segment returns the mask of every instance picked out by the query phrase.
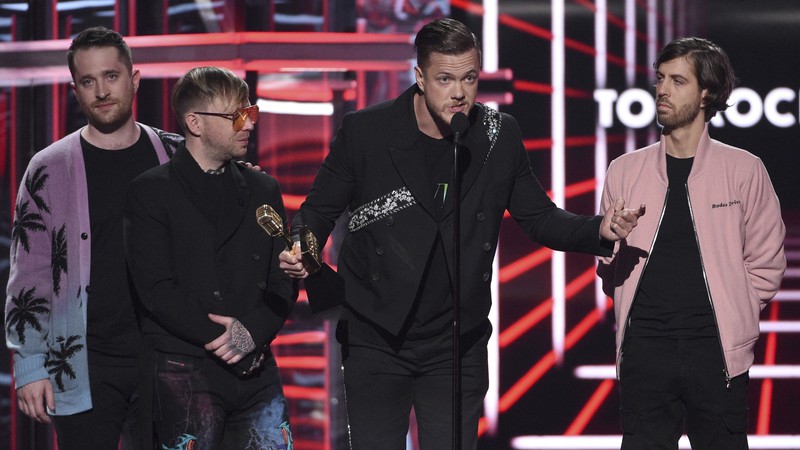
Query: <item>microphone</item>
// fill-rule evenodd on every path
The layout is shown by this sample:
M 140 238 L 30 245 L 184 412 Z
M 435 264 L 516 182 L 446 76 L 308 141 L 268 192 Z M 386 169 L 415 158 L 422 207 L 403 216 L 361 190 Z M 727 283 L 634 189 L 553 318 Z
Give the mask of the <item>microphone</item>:
M 462 112 L 456 112 L 451 119 L 450 126 L 454 134 L 454 142 L 457 146 L 464 134 L 468 130 L 469 126 L 469 122 L 467 116 Z

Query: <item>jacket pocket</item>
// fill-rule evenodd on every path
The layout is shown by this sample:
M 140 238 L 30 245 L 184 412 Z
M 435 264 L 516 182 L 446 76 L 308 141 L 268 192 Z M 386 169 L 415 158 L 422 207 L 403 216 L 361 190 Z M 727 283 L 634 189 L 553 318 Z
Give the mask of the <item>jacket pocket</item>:
M 746 433 L 748 426 L 748 412 L 745 408 L 744 410 L 732 411 L 726 411 L 722 413 L 722 420 L 730 433 L 737 434 Z

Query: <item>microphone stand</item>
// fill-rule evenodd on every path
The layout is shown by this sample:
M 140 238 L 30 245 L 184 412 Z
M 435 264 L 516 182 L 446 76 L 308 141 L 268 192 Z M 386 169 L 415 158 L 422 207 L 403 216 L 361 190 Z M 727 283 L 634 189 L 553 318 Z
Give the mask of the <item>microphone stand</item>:
M 453 335 L 453 348 L 452 361 L 453 369 L 452 392 L 453 399 L 452 404 L 453 428 L 453 450 L 461 450 L 461 372 L 460 349 L 460 193 L 461 187 L 459 157 L 459 143 L 461 139 L 461 132 L 456 131 L 454 135 L 454 146 L 453 211 L 454 218 L 453 227 L 453 253 L 454 257 L 453 270 L 453 325 L 452 329 Z

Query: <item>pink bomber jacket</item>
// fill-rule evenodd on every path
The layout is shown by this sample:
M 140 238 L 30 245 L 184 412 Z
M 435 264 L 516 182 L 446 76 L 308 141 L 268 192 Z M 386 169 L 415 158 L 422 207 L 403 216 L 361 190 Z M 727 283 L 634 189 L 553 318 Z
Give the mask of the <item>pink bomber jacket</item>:
M 748 152 L 710 139 L 706 124 L 687 183 L 689 203 L 699 248 L 704 278 L 718 328 L 728 379 L 747 372 L 754 362 L 754 346 L 759 336 L 759 313 L 779 290 L 786 266 L 783 245 L 785 230 L 779 203 L 764 165 L 759 158 Z M 609 165 L 600 210 L 605 211 L 616 198 L 622 197 L 629 208 L 645 203 L 648 211 L 639 220 L 638 225 L 625 240 L 616 243 L 613 256 L 599 259 L 597 271 L 602 280 L 604 292 L 613 298 L 616 321 L 616 359 L 618 368 L 622 357 L 621 348 L 628 322 L 630 310 L 663 216 L 668 184 L 666 171 L 665 140 L 617 158 Z

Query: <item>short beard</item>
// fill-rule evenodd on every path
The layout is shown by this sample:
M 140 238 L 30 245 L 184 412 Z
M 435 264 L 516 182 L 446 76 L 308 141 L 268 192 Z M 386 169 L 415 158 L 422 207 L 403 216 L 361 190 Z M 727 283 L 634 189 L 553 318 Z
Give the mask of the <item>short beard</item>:
M 658 122 L 668 131 L 681 128 L 693 123 L 699 114 L 703 113 L 701 106 L 701 100 L 698 99 L 696 103 L 684 106 L 683 108 L 677 111 L 675 116 L 665 122 L 659 118 Z
M 90 125 L 96 129 L 101 133 L 106 134 L 111 134 L 123 127 L 132 116 L 132 111 L 128 111 L 125 113 L 120 115 L 113 120 L 109 122 L 103 122 L 93 119 L 91 115 L 88 116 Z

